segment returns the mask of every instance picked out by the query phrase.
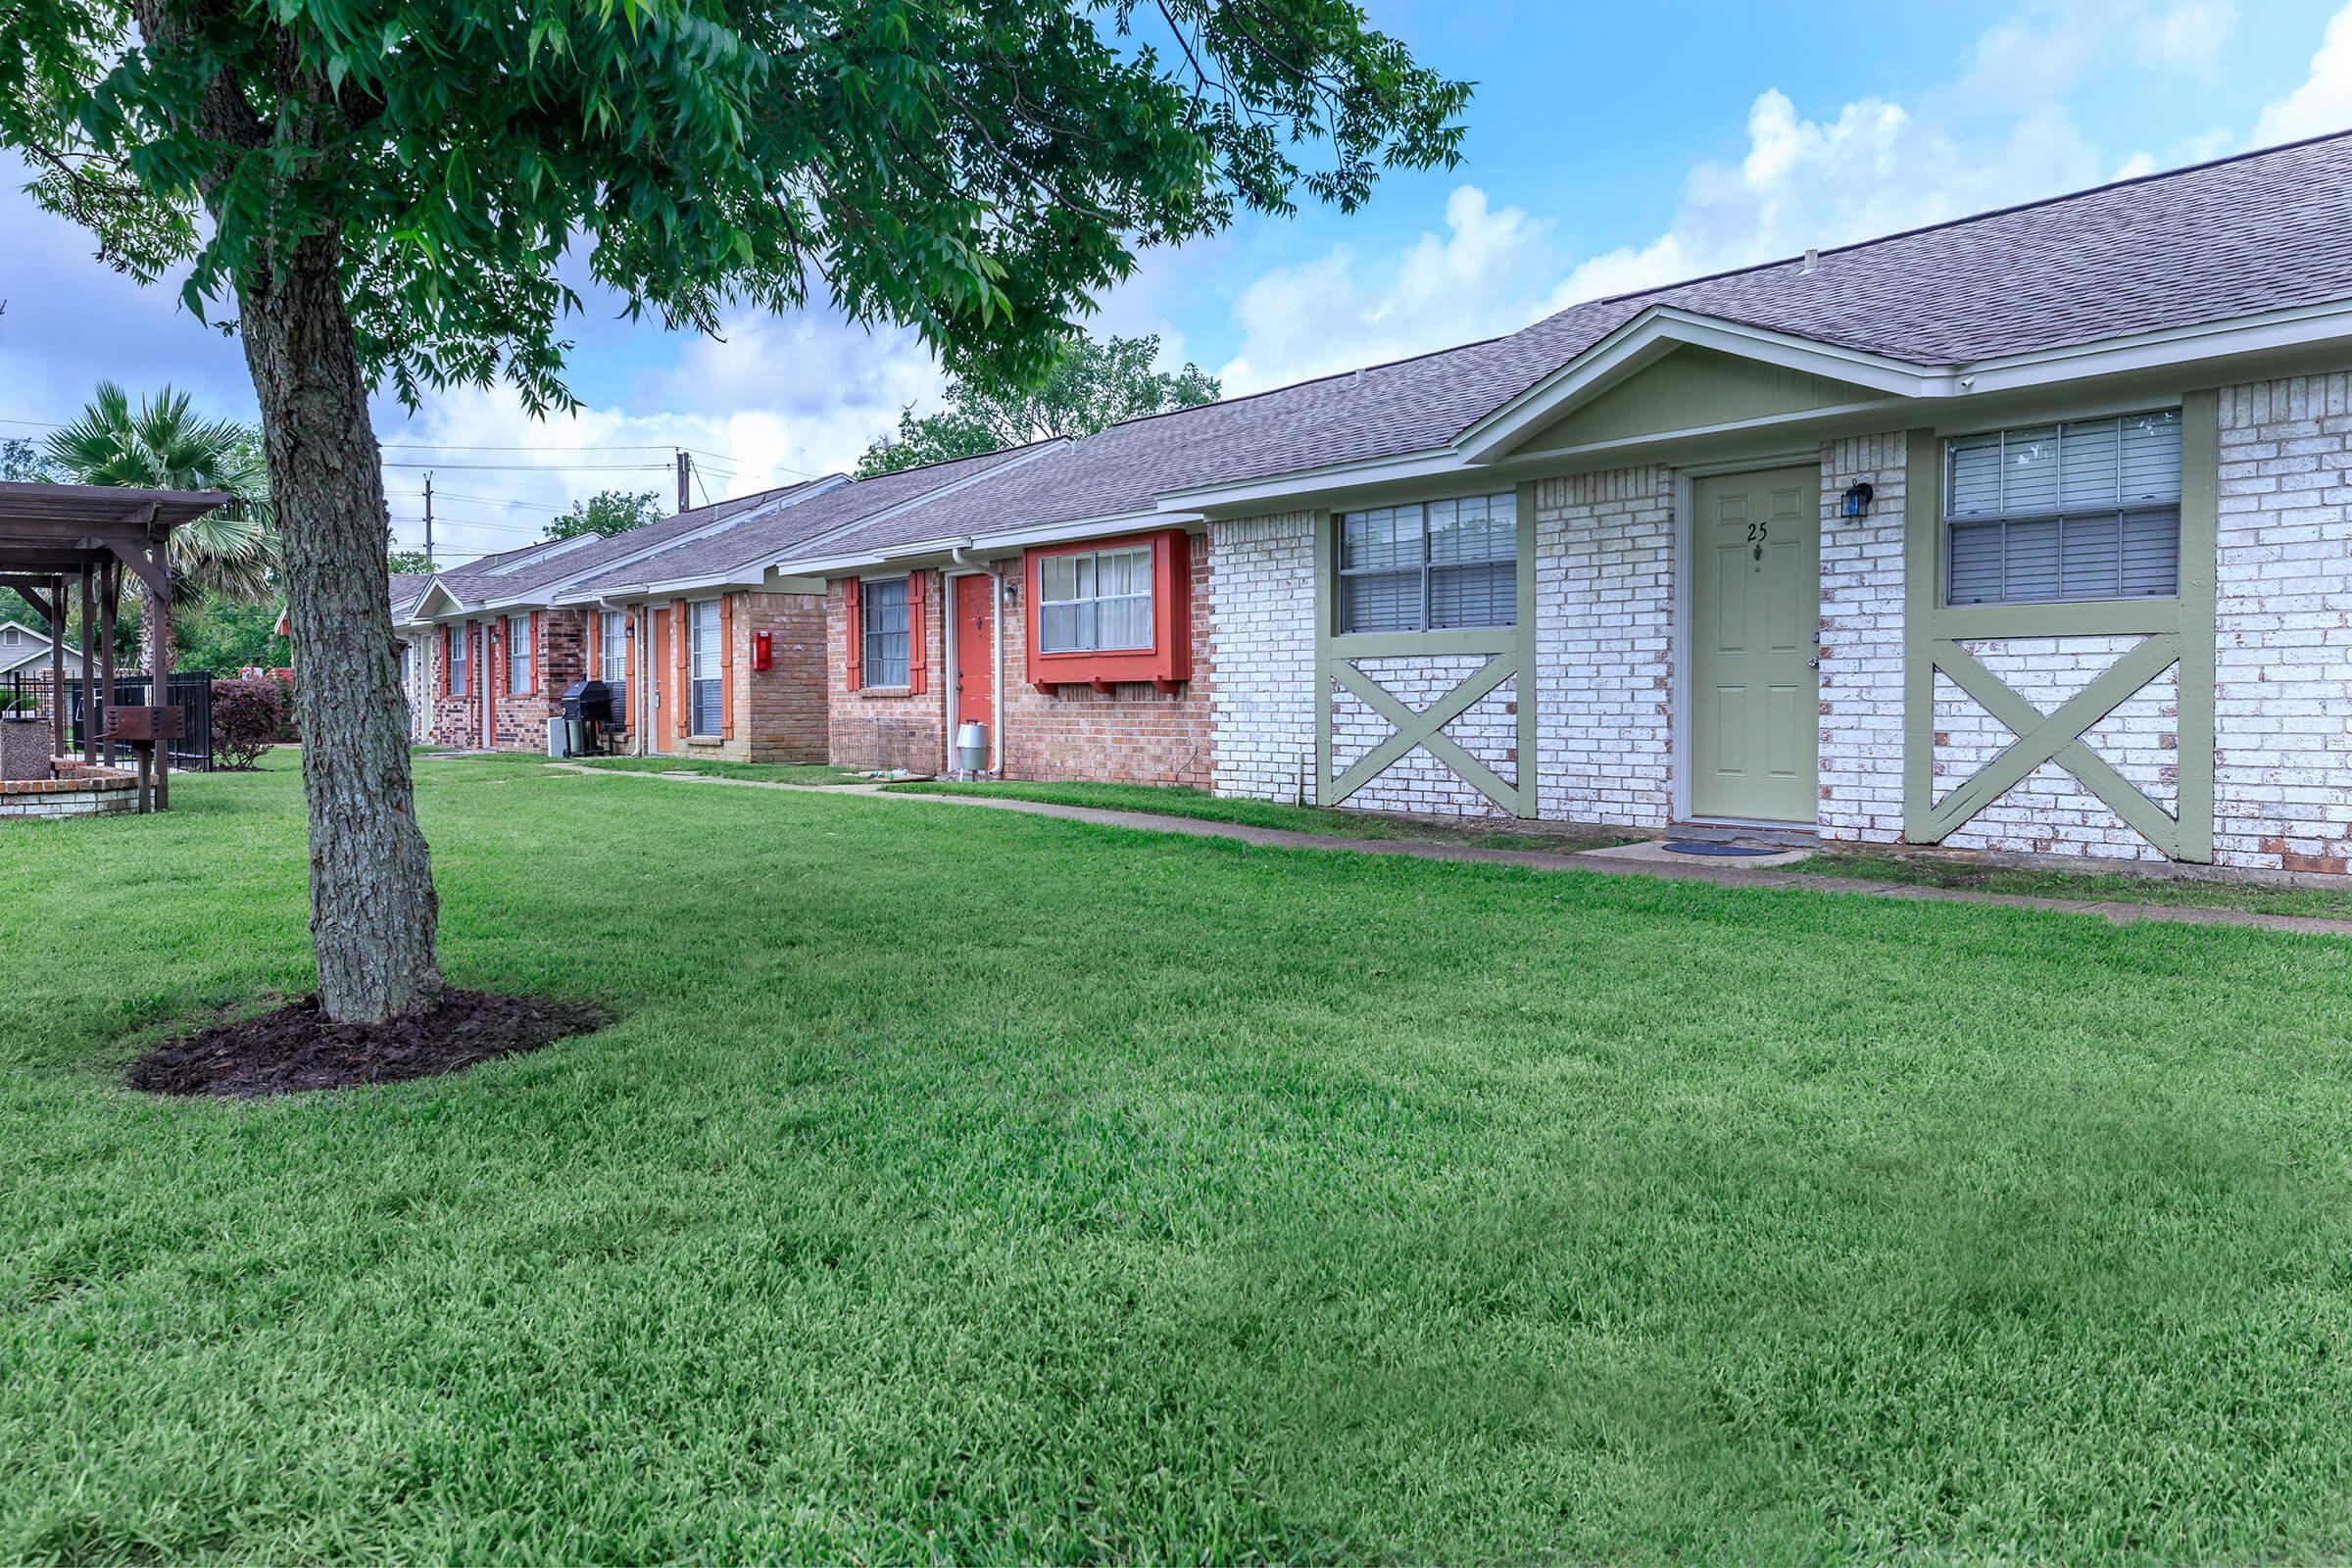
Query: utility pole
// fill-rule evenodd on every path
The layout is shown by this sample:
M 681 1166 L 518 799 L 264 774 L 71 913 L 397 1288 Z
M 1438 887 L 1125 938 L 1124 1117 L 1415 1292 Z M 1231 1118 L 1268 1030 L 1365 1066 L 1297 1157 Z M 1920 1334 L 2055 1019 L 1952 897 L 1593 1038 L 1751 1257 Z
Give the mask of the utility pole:
M 432 475 L 429 470 L 424 477 L 423 498 L 424 551 L 428 574 L 436 569 L 433 564 L 433 484 Z
M 678 449 L 675 454 L 677 481 L 677 511 L 682 513 L 691 509 L 690 482 L 692 467 L 692 456 L 683 449 Z

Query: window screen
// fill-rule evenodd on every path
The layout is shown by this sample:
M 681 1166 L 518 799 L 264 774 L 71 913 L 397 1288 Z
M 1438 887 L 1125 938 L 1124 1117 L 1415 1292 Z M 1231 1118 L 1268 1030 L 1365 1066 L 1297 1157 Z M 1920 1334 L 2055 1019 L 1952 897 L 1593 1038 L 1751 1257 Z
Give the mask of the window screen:
M 909 627 L 906 578 L 894 578 L 862 581 L 860 588 L 861 681 L 866 687 L 906 687 L 908 683 Z
M 1152 548 L 1144 546 L 1047 557 L 1039 563 L 1039 645 L 1041 653 L 1059 653 L 1150 649 L 1152 645 Z
M 1945 447 L 1946 601 L 1952 605 L 2171 596 L 2178 594 L 2181 430 L 2179 411 L 2166 410 L 2118 417 L 2022 427 L 1950 440 Z
M 450 627 L 447 639 L 448 657 L 448 691 L 451 696 L 465 696 L 467 689 L 467 662 L 470 625 Z
M 519 694 L 533 691 L 532 670 L 532 637 L 528 615 L 507 616 L 506 632 L 509 689 Z
M 694 602 L 690 607 L 690 643 L 691 733 L 698 736 L 715 736 L 721 732 L 721 656 L 719 629 L 719 604 L 714 600 Z
M 1514 625 L 1517 608 L 1516 518 L 1515 495 L 1504 494 L 1343 514 L 1339 520 L 1339 631 L 1345 634 Z

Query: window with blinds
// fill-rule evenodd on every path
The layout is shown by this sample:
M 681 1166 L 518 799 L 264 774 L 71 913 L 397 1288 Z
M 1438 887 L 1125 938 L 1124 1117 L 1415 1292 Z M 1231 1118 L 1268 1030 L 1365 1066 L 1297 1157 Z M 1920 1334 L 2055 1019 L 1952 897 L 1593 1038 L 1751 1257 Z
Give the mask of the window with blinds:
M 719 628 L 719 605 L 714 599 L 691 603 L 689 657 L 691 733 L 697 736 L 717 736 L 721 729 L 721 656 Z
M 2114 417 L 2015 428 L 1949 440 L 1945 456 L 1946 603 L 1962 605 L 2175 596 L 2180 578 L 2180 423 L 2179 410 L 2164 410 Z
M 447 640 L 447 689 L 450 696 L 465 696 L 467 692 L 467 666 L 470 624 L 448 627 Z
M 860 584 L 861 683 L 867 687 L 907 687 L 909 680 L 909 627 L 906 578 L 867 579 Z
M 508 690 L 517 693 L 528 693 L 534 690 L 532 675 L 532 660 L 533 652 L 530 619 L 528 615 L 507 616 L 505 633 L 508 664 Z
M 1513 493 L 1342 514 L 1339 519 L 1339 632 L 1348 634 L 1514 625 L 1517 612 L 1516 505 Z
M 1152 564 L 1151 547 L 1141 546 L 1047 557 L 1039 563 L 1039 647 L 1043 654 L 1149 649 L 1152 646 Z
M 612 689 L 614 723 L 625 723 L 625 699 L 628 681 L 628 641 L 625 615 L 618 612 L 602 612 L 598 617 L 599 646 L 598 674 Z

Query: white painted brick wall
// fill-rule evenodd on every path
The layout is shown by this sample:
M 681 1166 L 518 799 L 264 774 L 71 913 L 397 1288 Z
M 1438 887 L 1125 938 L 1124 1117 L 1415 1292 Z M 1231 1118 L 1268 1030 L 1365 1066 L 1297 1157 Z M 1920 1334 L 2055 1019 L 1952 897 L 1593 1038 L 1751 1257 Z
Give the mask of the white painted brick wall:
M 1315 744 L 1312 514 L 1295 513 L 1212 524 L 1209 563 L 1210 638 L 1216 676 L 1212 697 L 1212 792 L 1217 795 L 1296 802 L 1312 789 Z
M 1904 559 L 1907 437 L 1894 432 L 1825 443 L 1821 450 L 1822 497 L 1819 566 L 1821 603 L 1820 832 L 1826 839 L 1888 844 L 1900 839 L 1903 821 Z M 1870 515 L 1850 520 L 1842 515 L 1843 492 L 1859 481 L 1876 487 Z
M 2054 762 L 2045 763 L 1943 842 L 1951 848 L 2160 860 L 2163 855 Z M 2064 705 L 2140 642 L 2132 635 L 1965 641 L 1962 646 L 2030 705 L 2046 713 Z M 2170 670 L 2133 695 L 2084 735 L 2090 749 L 2156 803 L 2173 810 L 2178 792 L 2178 673 Z M 1936 684 L 1935 794 L 1938 802 L 2007 748 L 2015 736 L 1939 671 Z
M 1536 486 L 1538 810 L 1545 818 L 1661 828 L 1672 814 L 1672 726 L 1675 572 L 1674 484 L 1669 469 L 1642 466 L 1543 481 Z
M 2352 864 L 2352 374 L 2333 374 L 2233 386 L 2221 394 L 2216 858 L 2243 867 L 2342 870 Z M 1671 472 L 1647 466 L 1544 481 L 1537 487 L 1538 785 L 1542 816 L 1660 827 L 1671 813 L 1676 532 Z M 1821 828 L 1831 838 L 1882 843 L 1899 836 L 1902 808 L 1903 436 L 1890 432 L 1823 446 Z M 1312 542 L 1306 514 L 1219 523 L 1210 589 L 1218 666 L 1215 782 L 1218 793 L 1294 800 L 1313 756 Z M 2056 768 L 2045 765 L 1950 841 L 1955 846 L 2149 858 L 2156 852 Z M 2168 673 L 2089 733 L 2092 749 L 2169 808 L 2177 791 L 2178 679 Z M 1971 645 L 1991 668 L 2046 712 L 2114 661 L 2127 639 L 2068 638 Z M 1938 683 L 1937 793 L 1945 792 L 2007 744 L 2007 733 L 1946 683 Z M 1361 800 L 1414 808 L 1486 810 L 1482 796 L 1421 773 L 1422 759 Z M 1856 478 L 1878 488 L 1872 517 L 1848 524 L 1836 503 Z
M 1354 808 L 1454 815 L 1508 816 L 1507 811 L 1424 750 L 1415 748 L 1342 803 Z M 1360 672 L 1418 713 L 1445 700 L 1459 684 L 1488 662 L 1486 656 L 1365 659 L 1351 662 Z M 1446 735 L 1507 781 L 1516 780 L 1516 679 L 1507 681 L 1446 727 Z M 1329 695 L 1332 720 L 1332 775 L 1336 779 L 1395 731 L 1393 726 L 1335 679 Z
M 2216 815 L 2216 859 L 2237 866 L 2341 871 L 2352 863 L 2352 374 L 2337 373 L 2239 385 L 2220 393 Z

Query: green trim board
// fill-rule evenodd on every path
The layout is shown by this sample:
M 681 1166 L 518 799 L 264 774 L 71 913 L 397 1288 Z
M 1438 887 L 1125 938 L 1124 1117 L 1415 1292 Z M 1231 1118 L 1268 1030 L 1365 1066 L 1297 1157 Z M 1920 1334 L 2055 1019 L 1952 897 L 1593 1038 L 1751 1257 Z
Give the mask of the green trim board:
M 2197 863 L 2213 860 L 2219 429 L 2218 394 L 2203 390 L 2182 398 L 2180 596 L 2176 599 L 1950 607 L 1943 603 L 1941 441 L 1932 428 L 1907 432 L 1905 510 L 1905 840 L 1917 844 L 1941 843 L 2047 760 L 2054 762 L 2169 858 Z M 2130 697 L 2177 666 L 2177 811 L 2168 813 L 2091 751 L 2082 737 Z M 2142 639 L 2075 697 L 2047 714 L 2029 704 L 1962 646 L 1964 641 L 2134 634 Z M 1938 802 L 1935 799 L 1936 677 L 1939 670 L 2018 739 Z
M 1714 349 L 1686 344 L 1593 395 L 1514 447 L 1516 456 L 1528 457 L 1639 438 L 1706 430 L 1887 401 L 1889 394 L 1870 387 Z
M 1537 815 L 1535 485 L 1520 484 L 1516 497 L 1516 625 L 1406 633 L 1339 635 L 1336 631 L 1336 516 L 1326 509 L 1313 513 L 1314 607 L 1315 805 L 1339 807 L 1410 753 L 1423 751 L 1487 799 L 1521 818 Z M 1516 783 L 1505 780 L 1443 733 L 1446 727 L 1505 682 L 1516 678 Z M 1481 656 L 1486 661 L 1434 704 L 1417 713 L 1354 664 L 1354 660 Z M 1335 779 L 1332 761 L 1332 700 L 1336 689 L 1350 692 L 1394 731 Z

